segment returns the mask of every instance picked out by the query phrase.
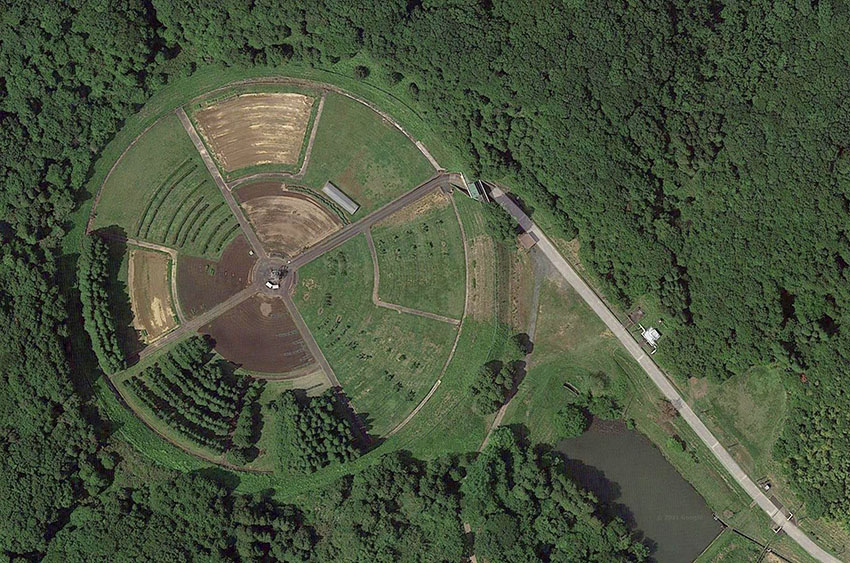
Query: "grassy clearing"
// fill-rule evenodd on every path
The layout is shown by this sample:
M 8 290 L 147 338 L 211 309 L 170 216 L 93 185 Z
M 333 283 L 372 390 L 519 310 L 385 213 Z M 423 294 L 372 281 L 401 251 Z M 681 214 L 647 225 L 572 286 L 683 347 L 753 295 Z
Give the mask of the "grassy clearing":
M 124 156 L 104 185 L 94 224 L 95 228 L 118 227 L 128 236 L 179 249 L 191 255 L 217 258 L 227 243 L 236 235 L 238 224 L 226 206 L 222 196 L 176 116 L 170 115 L 165 117 L 144 134 Z
M 625 407 L 625 417 L 632 420 L 636 428 L 658 446 L 668 460 L 696 489 L 712 509 L 733 525 L 764 541 L 772 536 L 770 526 L 759 521 L 756 508 L 749 508 L 749 498 L 729 477 L 714 457 L 679 417 L 666 422 L 660 414 L 660 393 L 633 360 L 621 349 L 619 344 L 602 323 L 572 289 L 553 279 L 546 279 L 541 288 L 537 333 L 528 374 L 522 382 L 505 416 L 504 424 L 524 424 L 529 430 L 531 439 L 536 442 L 552 442 L 558 438 L 553 420 L 558 410 L 572 398 L 572 393 L 562 385 L 567 380 L 580 390 L 615 396 Z M 677 435 L 686 445 L 685 452 L 671 448 L 667 438 Z
M 706 551 L 701 554 L 696 561 L 698 563 L 749 563 L 758 560 L 762 550 L 759 546 L 727 528 L 715 539 Z
M 372 228 L 372 233 L 377 253 L 380 273 L 379 298 L 384 301 L 459 319 L 463 315 L 465 292 L 465 274 L 463 242 L 454 209 L 442 194 L 437 194 L 437 205 L 403 221 L 394 220 L 394 216 Z
M 436 380 L 445 362 L 455 335 L 455 328 L 446 323 L 375 307 L 371 300 L 373 274 L 370 256 L 365 237 L 358 237 L 300 270 L 295 302 L 357 411 L 365 418 L 371 434 L 378 436 L 383 435 L 404 418 L 425 395 Z
M 364 215 L 382 206 L 431 177 L 436 172 L 427 160 L 413 144 L 399 131 L 366 106 L 339 94 L 329 93 L 326 99 L 303 184 L 314 189 L 320 189 L 329 179 L 362 207 L 358 214 Z

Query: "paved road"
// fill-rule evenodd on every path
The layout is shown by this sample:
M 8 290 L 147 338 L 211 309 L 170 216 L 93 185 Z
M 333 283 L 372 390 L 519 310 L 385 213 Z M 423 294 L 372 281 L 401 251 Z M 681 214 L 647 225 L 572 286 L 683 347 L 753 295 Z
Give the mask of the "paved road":
M 219 189 L 232 213 L 237 220 L 240 226 L 256 255 L 261 258 L 267 258 L 268 255 L 256 234 L 245 217 L 231 192 L 186 113 L 182 108 L 177 108 L 176 113 L 186 131 L 196 148 Z
M 376 250 L 370 229 L 366 229 L 364 232 L 370 252 L 373 265 L 373 285 L 372 298 L 373 304 L 379 307 L 390 309 L 401 313 L 405 313 L 420 316 L 434 320 L 458 326 L 461 320 L 453 318 L 386 302 L 380 299 L 378 295 L 380 280 L 380 272 Z
M 817 560 L 830 563 L 839 561 L 816 544 L 791 521 L 787 521 L 781 512 L 746 474 L 685 401 L 669 380 L 593 290 L 576 273 L 546 236 L 517 205 L 496 187 L 492 192 L 492 197 L 517 220 L 523 229 L 534 234 L 539 240 L 537 247 L 548 259 L 613 333 L 671 403 L 676 407 L 683 418 L 737 482 L 763 511 L 809 554 Z
M 327 252 L 343 244 L 357 235 L 364 233 L 376 223 L 388 217 L 402 208 L 420 199 L 435 190 L 449 185 L 449 175 L 440 173 L 436 175 L 422 184 L 356 222 L 348 225 L 293 259 L 289 265 L 290 269 L 294 270 L 318 258 Z

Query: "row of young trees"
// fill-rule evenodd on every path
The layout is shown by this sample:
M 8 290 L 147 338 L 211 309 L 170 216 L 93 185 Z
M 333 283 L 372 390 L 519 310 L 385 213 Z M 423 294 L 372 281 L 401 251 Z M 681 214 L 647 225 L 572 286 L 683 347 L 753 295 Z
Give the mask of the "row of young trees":
M 276 418 L 276 433 L 275 440 L 277 448 L 278 468 L 280 472 L 312 472 L 332 463 L 342 463 L 353 460 L 359 455 L 359 443 L 351 424 L 344 414 L 340 398 L 334 390 L 329 390 L 317 397 L 299 397 L 293 391 L 285 392 L 267 408 Z
M 79 286 L 84 326 L 90 337 L 92 348 L 96 355 L 101 369 L 109 375 L 126 368 L 126 359 L 118 336 L 116 320 L 112 312 L 109 296 L 109 286 L 116 281 L 109 278 L 110 264 L 110 256 L 108 242 L 97 236 L 86 236 L 83 241 L 82 250 L 79 260 Z
M 196 336 L 175 346 L 166 356 L 130 380 L 131 389 L 142 402 L 173 429 L 194 443 L 220 453 L 228 451 L 228 455 L 241 465 L 256 456 L 254 445 L 259 437 L 255 412 L 259 407 L 256 403 L 262 390 L 262 384 L 257 381 L 248 382 L 229 374 L 221 361 L 210 362 L 212 347 L 206 339 Z
M 328 0 L 300 5 L 228 0 L 210 6 L 193 0 L 129 0 L 104 7 L 98 2 L 7 2 L 3 8 L 0 114 L 0 322 L 0 353 L 8 360 L 0 372 L 0 446 L 3 452 L 0 547 L 6 554 L 42 555 L 88 493 L 84 476 L 102 472 L 99 451 L 104 441 L 83 413 L 92 411 L 74 390 L 89 378 L 85 353 L 66 361 L 69 309 L 73 327 L 79 310 L 69 273 L 75 271 L 76 244 L 64 255 L 60 245 L 96 157 L 124 120 L 164 84 L 208 61 L 236 65 L 301 63 L 335 71 L 337 62 L 359 53 L 379 64 L 360 77 L 381 87 L 401 84 L 409 102 L 482 175 L 511 178 L 537 215 L 560 224 L 565 235 L 580 232 L 582 261 L 605 283 L 610 296 L 630 300 L 646 293 L 657 295 L 682 325 L 665 347 L 665 358 L 682 373 L 718 377 L 745 372 L 750 365 L 775 361 L 790 373 L 791 406 L 777 454 L 792 474 L 791 482 L 813 508 L 847 522 L 850 497 L 840 469 L 850 466 L 846 421 L 835 415 L 850 409 L 841 375 L 848 370 L 846 323 L 850 301 L 850 245 L 845 234 L 850 175 L 846 105 L 848 7 L 833 1 L 791 4 L 761 1 L 725 5 L 646 1 L 637 9 L 617 3 L 469 2 L 436 9 L 428 3 L 384 2 L 353 4 Z

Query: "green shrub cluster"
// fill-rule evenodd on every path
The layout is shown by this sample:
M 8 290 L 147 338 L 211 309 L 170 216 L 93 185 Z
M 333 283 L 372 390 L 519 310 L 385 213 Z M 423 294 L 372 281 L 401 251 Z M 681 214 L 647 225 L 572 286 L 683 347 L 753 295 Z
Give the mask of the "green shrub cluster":
M 126 368 L 126 361 L 118 338 L 116 322 L 110 307 L 108 285 L 114 281 L 109 279 L 109 246 L 103 239 L 97 236 L 86 236 L 83 241 L 82 251 L 79 260 L 79 286 L 84 326 L 89 335 L 101 369 L 109 375 Z
M 270 404 L 269 409 L 276 416 L 278 460 L 278 466 L 281 471 L 292 471 L 306 473 L 312 472 L 332 463 L 343 463 L 356 458 L 359 454 L 357 440 L 350 423 L 341 412 L 342 407 L 335 391 L 329 390 L 319 396 L 312 398 L 300 398 L 293 392 L 285 392 L 274 402 Z

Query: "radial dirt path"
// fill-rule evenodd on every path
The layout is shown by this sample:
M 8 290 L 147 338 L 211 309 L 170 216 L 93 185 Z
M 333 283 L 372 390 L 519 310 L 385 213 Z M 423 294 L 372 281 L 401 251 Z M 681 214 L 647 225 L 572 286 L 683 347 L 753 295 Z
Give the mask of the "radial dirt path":
M 235 199 L 202 141 L 186 113 L 182 107 L 176 110 L 177 115 L 204 162 L 210 174 L 219 188 L 227 204 L 257 256 L 261 258 L 268 258 L 268 254 L 261 243 L 259 239 L 242 212 Z
M 539 238 L 537 248 L 548 258 L 556 269 L 600 318 L 617 338 L 669 401 L 675 406 L 682 417 L 728 472 L 762 510 L 811 556 L 820 561 L 831 563 L 839 561 L 815 543 L 794 523 L 787 519 L 742 469 L 687 403 L 662 371 L 646 353 L 600 298 L 574 270 L 538 226 L 500 189 L 493 188 L 492 197 L 514 217 L 523 229 Z

